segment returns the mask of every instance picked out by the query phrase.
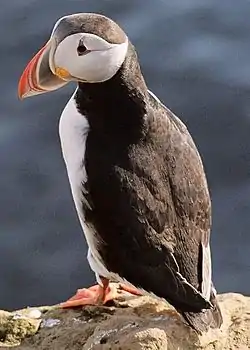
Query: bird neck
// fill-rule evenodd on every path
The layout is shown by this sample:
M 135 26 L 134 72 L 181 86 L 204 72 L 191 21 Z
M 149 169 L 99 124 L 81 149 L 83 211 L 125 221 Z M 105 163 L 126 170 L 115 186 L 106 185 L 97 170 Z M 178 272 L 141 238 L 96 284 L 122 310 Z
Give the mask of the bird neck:
M 80 83 L 75 96 L 76 103 L 78 111 L 87 118 L 91 129 L 103 133 L 114 132 L 118 133 L 127 132 L 143 131 L 145 126 L 146 110 L 146 104 L 148 97 L 147 87 L 141 73 L 140 68 L 135 51 L 130 43 L 128 51 L 128 54 L 122 66 L 113 78 L 107 81 L 100 83 Z

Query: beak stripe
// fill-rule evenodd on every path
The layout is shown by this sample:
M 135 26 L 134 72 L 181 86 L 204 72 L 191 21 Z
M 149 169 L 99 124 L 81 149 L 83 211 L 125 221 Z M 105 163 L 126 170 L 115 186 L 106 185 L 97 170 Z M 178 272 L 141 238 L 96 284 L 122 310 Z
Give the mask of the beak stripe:
M 39 86 L 38 85 L 36 75 L 36 70 L 37 64 L 40 58 L 47 47 L 48 43 L 32 58 L 32 59 L 27 65 L 25 69 L 20 78 L 18 88 L 18 95 L 20 99 L 24 98 L 27 95 L 32 91 L 36 91 L 41 92 L 46 91 Z

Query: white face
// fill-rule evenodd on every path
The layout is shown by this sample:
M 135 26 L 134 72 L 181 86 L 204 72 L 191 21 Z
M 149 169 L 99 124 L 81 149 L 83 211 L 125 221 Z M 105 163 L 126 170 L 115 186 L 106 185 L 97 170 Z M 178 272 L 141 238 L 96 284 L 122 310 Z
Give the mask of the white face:
M 58 45 L 54 54 L 52 71 L 59 68 L 59 69 L 66 70 L 71 76 L 70 80 L 76 80 L 94 83 L 101 82 L 108 80 L 114 76 L 124 62 L 127 53 L 128 45 L 128 40 L 121 44 L 111 44 L 96 35 L 87 33 L 76 33 L 67 37 Z

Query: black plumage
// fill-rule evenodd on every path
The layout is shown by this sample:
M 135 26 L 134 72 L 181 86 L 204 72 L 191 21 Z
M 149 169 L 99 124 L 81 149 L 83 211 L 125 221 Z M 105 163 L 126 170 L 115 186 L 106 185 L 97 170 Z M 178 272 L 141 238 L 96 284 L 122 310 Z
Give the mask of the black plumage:
M 149 93 L 141 73 L 134 48 L 130 43 L 125 62 L 115 76 L 106 82 L 93 84 L 80 83 L 75 98 L 78 110 L 88 119 L 90 127 L 86 143 L 85 164 L 88 179 L 83 192 L 90 206 L 82 205 L 87 224 L 94 228 L 98 244 L 97 248 L 106 268 L 124 278 L 132 284 L 167 300 L 180 312 L 192 327 L 199 331 L 207 330 L 208 326 L 220 326 L 222 319 L 212 288 L 210 302 L 202 296 L 202 282 L 204 278 L 202 266 L 203 248 L 208 246 L 211 224 L 211 203 L 203 167 L 198 151 L 186 127 L 175 115 Z

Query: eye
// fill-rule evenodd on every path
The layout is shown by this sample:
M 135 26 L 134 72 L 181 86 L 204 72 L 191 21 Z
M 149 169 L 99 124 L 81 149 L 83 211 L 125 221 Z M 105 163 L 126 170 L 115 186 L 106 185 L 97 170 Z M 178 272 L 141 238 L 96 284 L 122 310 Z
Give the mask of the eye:
M 81 41 L 80 39 L 79 44 L 77 48 L 77 52 L 79 56 L 83 55 L 87 53 L 88 53 L 89 50 L 87 48 L 84 44 L 82 40 Z

